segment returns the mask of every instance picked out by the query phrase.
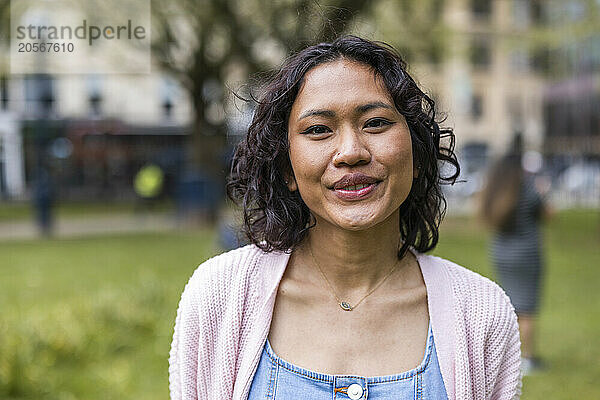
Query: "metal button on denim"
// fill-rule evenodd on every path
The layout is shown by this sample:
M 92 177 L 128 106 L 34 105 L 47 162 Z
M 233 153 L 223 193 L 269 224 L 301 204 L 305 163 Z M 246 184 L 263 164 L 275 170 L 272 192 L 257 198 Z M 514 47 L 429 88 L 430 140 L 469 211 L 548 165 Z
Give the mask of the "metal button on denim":
M 355 384 L 350 385 L 348 388 L 347 393 L 350 399 L 355 400 L 357 400 L 361 398 L 363 394 L 363 389 L 360 385 L 355 383 Z

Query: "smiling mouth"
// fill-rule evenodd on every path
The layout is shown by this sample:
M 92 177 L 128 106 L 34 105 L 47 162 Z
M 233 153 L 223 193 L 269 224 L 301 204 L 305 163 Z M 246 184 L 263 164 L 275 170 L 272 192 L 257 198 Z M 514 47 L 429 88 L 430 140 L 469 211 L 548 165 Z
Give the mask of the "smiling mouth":
M 344 188 L 337 189 L 337 190 L 349 192 L 353 192 L 358 191 L 365 188 L 377 184 L 375 183 L 371 184 L 362 184 L 344 187 Z
M 342 188 L 334 189 L 333 190 L 337 197 L 343 200 L 350 200 L 348 201 L 357 200 L 361 200 L 368 197 L 376 188 L 380 182 L 375 182 L 368 184 L 360 184 L 348 186 Z

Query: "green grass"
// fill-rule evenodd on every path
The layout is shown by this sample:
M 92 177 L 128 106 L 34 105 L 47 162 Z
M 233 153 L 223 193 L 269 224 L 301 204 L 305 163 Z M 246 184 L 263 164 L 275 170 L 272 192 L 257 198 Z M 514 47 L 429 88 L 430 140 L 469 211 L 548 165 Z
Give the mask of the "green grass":
M 0 379 L 0 399 L 168 399 L 167 359 L 177 303 L 185 283 L 197 265 L 216 252 L 213 232 L 200 232 L 97 236 L 74 240 L 31 240 L 0 243 Z M 548 370 L 536 376 L 525 378 L 523 399 L 600 399 L 600 349 L 598 338 L 600 334 L 600 218 L 597 212 L 583 211 L 562 213 L 556 216 L 546 228 L 548 262 L 540 321 L 539 344 L 540 354 L 548 362 Z M 486 255 L 488 235 L 472 220 L 454 217 L 444 222 L 441 241 L 435 253 L 494 278 Z
M 195 267 L 215 252 L 213 236 L 210 232 L 129 235 L 68 240 L 41 240 L 0 243 L 0 328 L 0 399 L 168 399 L 167 359 L 175 313 L 181 291 Z
M 600 213 L 592 211 L 568 211 L 556 215 L 545 228 L 546 269 L 539 321 L 538 348 L 540 355 L 547 364 L 547 369 L 542 373 L 524 378 L 523 399 L 600 399 L 600 325 Z M 451 219 L 444 224 L 441 235 L 442 239 L 435 253 L 479 272 L 493 279 L 494 275 L 487 257 L 488 234 L 472 221 L 465 219 Z
M 99 202 L 95 203 L 91 202 L 60 202 L 54 205 L 53 209 L 55 218 L 70 218 L 88 216 L 99 216 L 111 214 L 131 214 L 135 212 L 136 206 L 134 201 L 128 202 Z M 0 222 L 9 222 L 26 220 L 34 218 L 34 213 L 33 204 L 26 202 L 0 202 Z M 173 207 L 172 202 L 166 200 L 157 202 L 151 211 L 160 212 L 172 211 Z

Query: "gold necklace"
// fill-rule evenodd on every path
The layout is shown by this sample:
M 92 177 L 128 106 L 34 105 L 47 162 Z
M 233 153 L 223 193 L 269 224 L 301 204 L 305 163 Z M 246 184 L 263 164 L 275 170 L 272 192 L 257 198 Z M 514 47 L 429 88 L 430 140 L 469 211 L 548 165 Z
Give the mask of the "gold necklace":
M 361 304 L 363 300 L 374 292 L 378 288 L 382 285 L 393 272 L 399 263 L 397 261 L 388 274 L 370 291 L 364 296 L 353 306 L 349 302 L 341 300 L 336 293 L 333 287 L 317 262 L 314 256 L 310 245 L 308 245 L 309 251 L 311 255 L 313 262 L 318 269 L 324 279 L 329 287 L 337 302 L 340 307 L 345 311 L 352 311 Z

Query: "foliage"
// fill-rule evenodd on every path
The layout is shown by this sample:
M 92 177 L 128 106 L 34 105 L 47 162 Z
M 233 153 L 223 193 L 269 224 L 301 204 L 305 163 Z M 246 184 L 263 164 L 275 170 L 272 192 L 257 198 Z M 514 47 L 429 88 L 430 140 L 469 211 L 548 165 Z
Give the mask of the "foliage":
M 155 337 L 159 334 L 160 322 L 156 317 L 155 310 L 167 307 L 166 290 L 156 280 L 145 285 L 144 290 L 134 291 L 130 294 L 108 289 L 100 291 L 92 298 L 83 298 L 76 302 L 59 300 L 44 312 L 31 312 L 23 316 L 10 309 L 3 316 L 6 324 L 0 337 L 0 346 L 3 350 L 0 356 L 0 392 L 5 396 L 17 398 L 93 398 L 122 398 L 136 378 L 136 354 L 142 345 L 149 349 Z M 70 376 L 77 370 L 85 371 L 79 380 L 71 381 Z
M 413 63 L 438 64 L 447 56 L 449 48 L 452 29 L 444 21 L 444 5 L 442 0 L 423 0 L 419 1 L 403 0 L 379 0 L 369 9 L 368 16 L 371 25 L 376 27 L 377 36 L 382 38 L 399 50 L 402 55 L 412 67 Z

